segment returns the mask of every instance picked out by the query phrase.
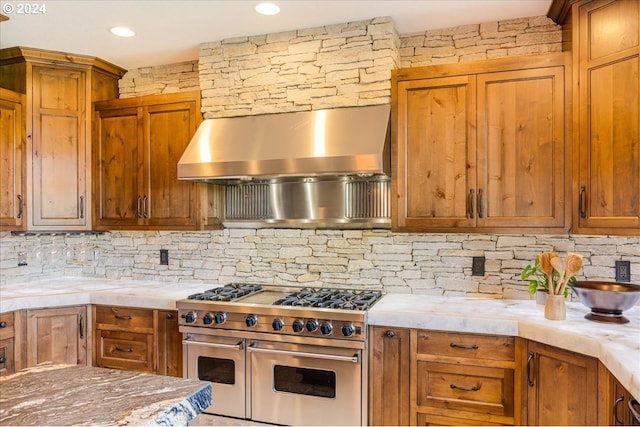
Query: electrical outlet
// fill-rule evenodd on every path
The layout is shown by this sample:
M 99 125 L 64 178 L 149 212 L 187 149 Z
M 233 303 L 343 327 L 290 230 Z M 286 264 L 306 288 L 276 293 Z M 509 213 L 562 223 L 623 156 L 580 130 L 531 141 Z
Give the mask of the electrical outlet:
M 22 251 L 18 253 L 18 266 L 27 266 L 27 253 L 23 251 Z
M 167 249 L 161 249 L 160 252 L 160 264 L 163 265 L 168 265 L 169 263 L 169 254 Z
M 630 282 L 631 278 L 630 267 L 630 261 L 615 261 L 615 277 L 616 281 L 621 282 Z
M 486 257 L 483 256 L 479 257 L 473 257 L 472 266 L 472 275 L 475 276 L 484 276 L 485 272 L 485 258 Z

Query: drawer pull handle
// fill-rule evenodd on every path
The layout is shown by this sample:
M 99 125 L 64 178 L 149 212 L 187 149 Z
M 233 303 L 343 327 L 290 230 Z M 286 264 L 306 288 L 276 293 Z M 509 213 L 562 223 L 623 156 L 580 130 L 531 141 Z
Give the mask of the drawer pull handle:
M 475 344 L 472 345 L 460 344 L 454 342 L 450 342 L 450 347 L 455 348 L 467 349 L 471 349 L 475 350 L 479 348 L 479 346 Z
M 463 391 L 471 391 L 476 392 L 480 390 L 481 388 L 481 386 L 466 387 L 457 385 L 452 383 L 450 386 L 451 389 L 455 389 Z
M 126 348 L 118 346 L 115 347 L 116 351 L 123 352 L 131 353 L 133 352 L 133 348 L 130 347 Z
M 7 322 L 3 321 L 1 322 L 0 323 L 0 328 L 4 328 L 8 326 Z
M 115 314 L 115 318 L 121 320 L 132 320 L 132 316 L 128 315 L 121 315 Z
M 624 421 L 620 420 L 618 417 L 618 408 L 619 404 L 623 402 L 626 395 L 622 394 L 621 394 L 619 398 L 615 400 L 613 408 L 613 418 L 614 416 L 615 425 L 624 425 Z
M 535 385 L 532 375 L 531 367 L 534 357 L 535 356 L 533 352 L 529 352 L 527 360 L 527 366 L 526 370 L 527 380 L 529 386 L 532 387 Z

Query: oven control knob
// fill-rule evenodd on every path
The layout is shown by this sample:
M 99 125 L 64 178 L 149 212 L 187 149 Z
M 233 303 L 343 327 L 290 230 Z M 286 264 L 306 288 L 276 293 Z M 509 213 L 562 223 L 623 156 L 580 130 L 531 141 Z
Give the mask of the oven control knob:
M 292 325 L 293 331 L 296 333 L 302 332 L 302 331 L 304 328 L 304 323 L 302 320 L 298 319 L 294 321 Z
M 184 316 L 186 324 L 187 323 L 195 323 L 197 316 L 195 312 L 191 311 Z
M 319 325 L 319 323 L 317 319 L 309 319 L 306 323 L 306 328 L 309 332 L 313 332 L 317 330 Z
M 349 337 L 353 335 L 355 331 L 355 328 L 353 324 L 351 323 L 344 323 L 342 327 L 342 333 L 345 337 Z
M 247 327 L 251 327 L 255 326 L 258 322 L 258 319 L 256 315 L 255 314 L 251 314 L 246 317 L 245 322 L 247 326 Z
M 214 316 L 214 320 L 216 324 L 221 324 L 225 322 L 227 317 L 225 312 L 217 312 Z
M 205 325 L 209 325 L 213 323 L 214 319 L 213 315 L 210 313 L 206 313 L 203 317 L 203 322 Z
M 279 331 L 283 329 L 284 327 L 284 323 L 282 319 L 278 318 L 275 318 L 272 323 L 272 327 L 274 331 Z
M 321 333 L 324 335 L 328 335 L 332 333 L 333 327 L 331 322 L 329 321 L 324 321 L 320 327 Z

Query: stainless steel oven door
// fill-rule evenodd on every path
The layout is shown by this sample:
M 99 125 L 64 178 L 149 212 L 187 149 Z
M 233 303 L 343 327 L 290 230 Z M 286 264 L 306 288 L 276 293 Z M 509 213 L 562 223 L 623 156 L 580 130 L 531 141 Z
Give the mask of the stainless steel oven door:
M 260 341 L 252 341 L 251 345 L 247 348 L 250 360 L 251 376 L 251 418 L 256 421 L 288 425 L 362 425 L 362 350 L 355 349 Z
M 246 418 L 245 397 L 246 393 L 245 366 L 245 340 L 237 338 L 194 334 L 188 334 L 184 335 L 183 346 L 183 353 L 187 378 L 212 382 L 213 404 L 203 412 L 241 418 Z

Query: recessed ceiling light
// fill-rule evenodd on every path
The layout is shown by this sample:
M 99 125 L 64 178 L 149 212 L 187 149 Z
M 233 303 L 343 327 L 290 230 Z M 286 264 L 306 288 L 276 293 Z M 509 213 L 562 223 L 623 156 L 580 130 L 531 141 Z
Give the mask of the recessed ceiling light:
M 135 36 L 135 32 L 127 27 L 117 26 L 118 27 L 114 27 L 110 28 L 110 32 L 113 34 L 117 36 L 124 37 L 131 37 Z
M 276 4 L 267 2 L 265 2 L 258 4 L 255 8 L 256 12 L 257 12 L 263 15 L 275 15 L 279 13 L 280 9 Z

